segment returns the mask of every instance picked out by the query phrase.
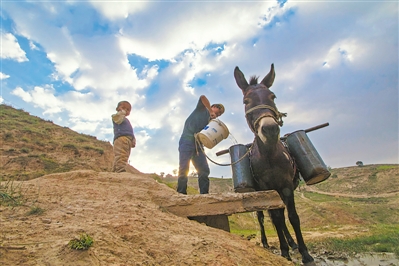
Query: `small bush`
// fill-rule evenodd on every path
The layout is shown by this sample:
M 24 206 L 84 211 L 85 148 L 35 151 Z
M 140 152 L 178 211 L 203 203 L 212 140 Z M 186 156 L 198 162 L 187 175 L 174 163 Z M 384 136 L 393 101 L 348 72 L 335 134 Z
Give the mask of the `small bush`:
M 63 147 L 63 148 L 76 149 L 77 149 L 75 145 L 74 144 L 66 143 L 68 144 L 64 144 Z
M 104 150 L 101 148 L 100 148 L 89 146 L 85 145 L 87 146 L 83 146 L 84 149 L 89 150 L 93 150 L 97 152 L 101 155 L 105 154 L 104 153 Z
M 82 233 L 79 238 L 79 239 L 76 238 L 69 241 L 68 246 L 72 249 L 81 250 L 85 250 L 89 249 L 92 245 L 94 241 L 93 240 L 88 234 L 84 233 Z
M 27 214 L 28 215 L 39 215 L 43 213 L 45 211 L 41 208 L 36 206 L 32 206 L 30 210 Z
M 21 148 L 21 150 L 20 151 L 24 153 L 28 153 L 31 151 L 27 148 Z
M 372 174 L 368 176 L 368 179 L 371 181 L 376 181 L 377 179 L 377 174 L 378 173 L 374 172 Z
M 9 132 L 5 134 L 3 138 L 5 139 L 3 140 L 9 140 L 13 139 L 13 137 L 12 133 Z
M 10 181 L 0 183 L 0 205 L 14 206 L 18 206 L 23 204 L 22 199 L 22 187 L 21 189 L 22 183 L 16 184 L 12 180 L 8 180 Z
M 36 140 L 35 143 L 37 145 L 42 147 L 46 146 L 44 145 L 46 144 L 40 141 Z
M 81 136 L 75 138 L 77 142 L 87 142 L 87 139 L 83 137 L 79 137 Z

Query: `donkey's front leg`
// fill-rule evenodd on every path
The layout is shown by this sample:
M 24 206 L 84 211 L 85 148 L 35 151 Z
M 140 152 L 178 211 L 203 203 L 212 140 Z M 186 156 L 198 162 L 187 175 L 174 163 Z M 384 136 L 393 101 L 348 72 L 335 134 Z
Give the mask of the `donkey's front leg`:
M 302 262 L 306 265 L 315 265 L 313 257 L 310 255 L 304 241 L 301 230 L 300 225 L 300 220 L 298 215 L 296 211 L 294 198 L 293 195 L 289 197 L 288 196 L 286 201 L 285 202 L 290 222 L 295 232 L 296 238 L 298 242 L 298 249 L 300 253 L 302 256 Z

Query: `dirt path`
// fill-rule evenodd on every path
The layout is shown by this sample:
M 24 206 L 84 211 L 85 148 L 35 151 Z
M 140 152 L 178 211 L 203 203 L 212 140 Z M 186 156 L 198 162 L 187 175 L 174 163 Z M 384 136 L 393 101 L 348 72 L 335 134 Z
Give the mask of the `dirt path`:
M 396 191 L 388 193 L 382 193 L 377 195 L 363 194 L 347 194 L 341 193 L 329 192 L 321 191 L 314 187 L 308 186 L 307 186 L 302 190 L 309 192 L 313 192 L 326 195 L 343 197 L 356 198 L 374 198 L 387 197 L 391 197 L 399 195 L 399 191 Z M 305 198 L 302 192 L 301 194 L 303 198 Z

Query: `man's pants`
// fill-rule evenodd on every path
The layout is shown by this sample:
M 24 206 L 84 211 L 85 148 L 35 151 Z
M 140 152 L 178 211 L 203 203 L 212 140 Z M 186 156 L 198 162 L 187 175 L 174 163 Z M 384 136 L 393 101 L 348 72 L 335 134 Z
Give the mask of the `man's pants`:
M 190 142 L 186 141 L 180 141 L 179 146 L 179 172 L 177 192 L 184 194 L 187 194 L 187 186 L 188 178 L 187 176 L 189 171 L 190 159 L 198 173 L 198 181 L 200 192 L 200 194 L 209 194 L 209 178 L 210 171 L 205 154 L 198 148 L 198 155 L 195 147 L 195 143 Z

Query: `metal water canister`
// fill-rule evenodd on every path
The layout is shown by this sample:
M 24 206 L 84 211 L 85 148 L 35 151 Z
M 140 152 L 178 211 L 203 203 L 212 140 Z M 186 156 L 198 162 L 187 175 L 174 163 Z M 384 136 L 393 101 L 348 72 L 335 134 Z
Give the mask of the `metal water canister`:
M 299 130 L 288 135 L 286 139 L 286 143 L 291 155 L 293 156 L 301 174 L 307 185 L 319 183 L 325 180 L 331 175 L 322 159 L 313 145 L 304 130 Z
M 254 186 L 254 180 L 251 172 L 250 165 L 249 154 L 246 154 L 248 150 L 247 146 L 241 144 L 237 144 L 229 147 L 229 152 L 231 157 L 232 169 L 232 176 L 234 188 L 234 191 L 240 193 L 251 192 L 255 191 Z

